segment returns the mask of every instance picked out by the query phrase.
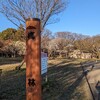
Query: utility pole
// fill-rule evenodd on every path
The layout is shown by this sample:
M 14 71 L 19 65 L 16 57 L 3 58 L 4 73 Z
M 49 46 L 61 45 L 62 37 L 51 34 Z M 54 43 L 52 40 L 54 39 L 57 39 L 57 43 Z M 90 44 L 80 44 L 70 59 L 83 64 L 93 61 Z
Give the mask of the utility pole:
M 26 33 L 25 31 L 26 35 L 26 100 L 41 100 L 42 96 L 41 95 L 41 42 L 40 27 L 40 20 L 36 18 L 32 18 L 31 20 L 30 18 L 26 20 Z

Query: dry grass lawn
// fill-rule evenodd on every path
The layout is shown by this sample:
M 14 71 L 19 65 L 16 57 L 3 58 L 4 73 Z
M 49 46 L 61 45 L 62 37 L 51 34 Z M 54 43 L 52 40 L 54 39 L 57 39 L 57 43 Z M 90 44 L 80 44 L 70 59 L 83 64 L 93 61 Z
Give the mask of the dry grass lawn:
M 89 94 L 86 92 L 89 92 L 89 90 L 83 75 L 82 74 L 82 70 L 79 63 L 86 60 L 67 59 L 57 59 L 53 60 L 49 60 L 48 63 L 48 74 L 47 72 L 48 77 L 48 81 L 47 84 L 44 80 L 42 83 L 43 89 L 43 100 L 90 100 L 89 98 Z M 7 63 L 5 59 L 2 59 L 1 65 L 0 68 L 0 100 L 25 100 L 25 69 L 26 71 L 25 64 L 20 71 L 15 70 L 16 65 L 18 65 L 21 60 L 17 59 L 18 60 L 14 59 L 14 61 L 10 59 L 11 60 L 10 63 Z

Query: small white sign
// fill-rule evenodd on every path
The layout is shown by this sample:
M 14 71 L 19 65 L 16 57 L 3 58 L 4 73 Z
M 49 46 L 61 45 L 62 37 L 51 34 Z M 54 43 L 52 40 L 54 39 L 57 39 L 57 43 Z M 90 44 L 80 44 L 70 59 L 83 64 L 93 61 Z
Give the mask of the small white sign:
M 41 74 L 43 74 L 47 73 L 47 62 L 48 60 L 47 53 L 41 52 Z

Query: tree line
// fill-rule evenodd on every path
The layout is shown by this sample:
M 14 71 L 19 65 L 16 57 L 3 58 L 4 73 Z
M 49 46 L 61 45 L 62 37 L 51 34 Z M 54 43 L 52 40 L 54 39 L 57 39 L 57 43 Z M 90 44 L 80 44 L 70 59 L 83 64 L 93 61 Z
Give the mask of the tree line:
M 65 54 L 67 58 L 68 57 L 69 58 L 70 57 L 69 54 L 75 50 L 80 51 L 81 55 L 82 53 L 87 54 L 88 52 L 88 54 L 90 53 L 91 54 L 91 58 L 100 58 L 100 35 L 90 36 L 80 34 L 76 33 L 68 32 L 58 32 L 54 34 L 56 35 L 52 35 L 52 32 L 44 31 L 44 33 L 43 33 L 41 38 L 42 38 L 41 44 L 42 48 L 42 49 L 46 49 L 48 52 L 49 57 L 51 56 L 55 56 L 56 58 L 57 54 L 59 57 L 61 54 Z
M 25 44 L 25 40 L 24 29 L 22 25 L 19 25 L 21 26 L 17 29 L 9 28 L 5 30 L 0 33 L 0 56 L 3 57 L 11 57 L 24 56 L 25 54 L 25 47 L 26 49 Z
M 62 55 L 66 55 L 66 57 L 69 57 L 69 54 L 75 50 L 80 50 L 81 53 L 91 53 L 92 57 L 91 58 L 95 57 L 96 58 L 100 58 L 100 35 L 92 36 L 92 37 L 76 33 L 68 32 L 59 32 L 53 33 L 49 30 L 48 29 L 44 29 L 41 34 L 41 51 L 46 52 L 47 52 L 49 57 L 57 57 Z M 21 26 L 17 29 L 9 28 L 5 30 L 0 33 L 0 56 L 10 57 L 23 56 L 25 55 L 25 35 L 24 31 L 25 31 L 22 25 L 19 25 Z

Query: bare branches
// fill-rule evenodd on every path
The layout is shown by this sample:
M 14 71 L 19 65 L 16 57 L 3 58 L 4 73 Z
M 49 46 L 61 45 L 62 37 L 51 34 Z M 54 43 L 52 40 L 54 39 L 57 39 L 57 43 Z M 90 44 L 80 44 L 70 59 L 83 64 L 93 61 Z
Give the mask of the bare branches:
M 28 18 L 35 18 L 35 17 L 40 19 L 42 23 L 42 28 L 46 27 L 45 26 L 45 25 L 57 22 L 58 20 L 54 17 L 55 15 L 60 13 L 65 9 L 67 4 L 68 4 L 68 0 L 5 0 L 3 1 L 4 0 L 0 1 L 0 13 L 4 14 L 12 23 L 18 26 L 20 24 L 25 24 L 25 20 Z M 52 18 L 52 22 L 51 20 Z

